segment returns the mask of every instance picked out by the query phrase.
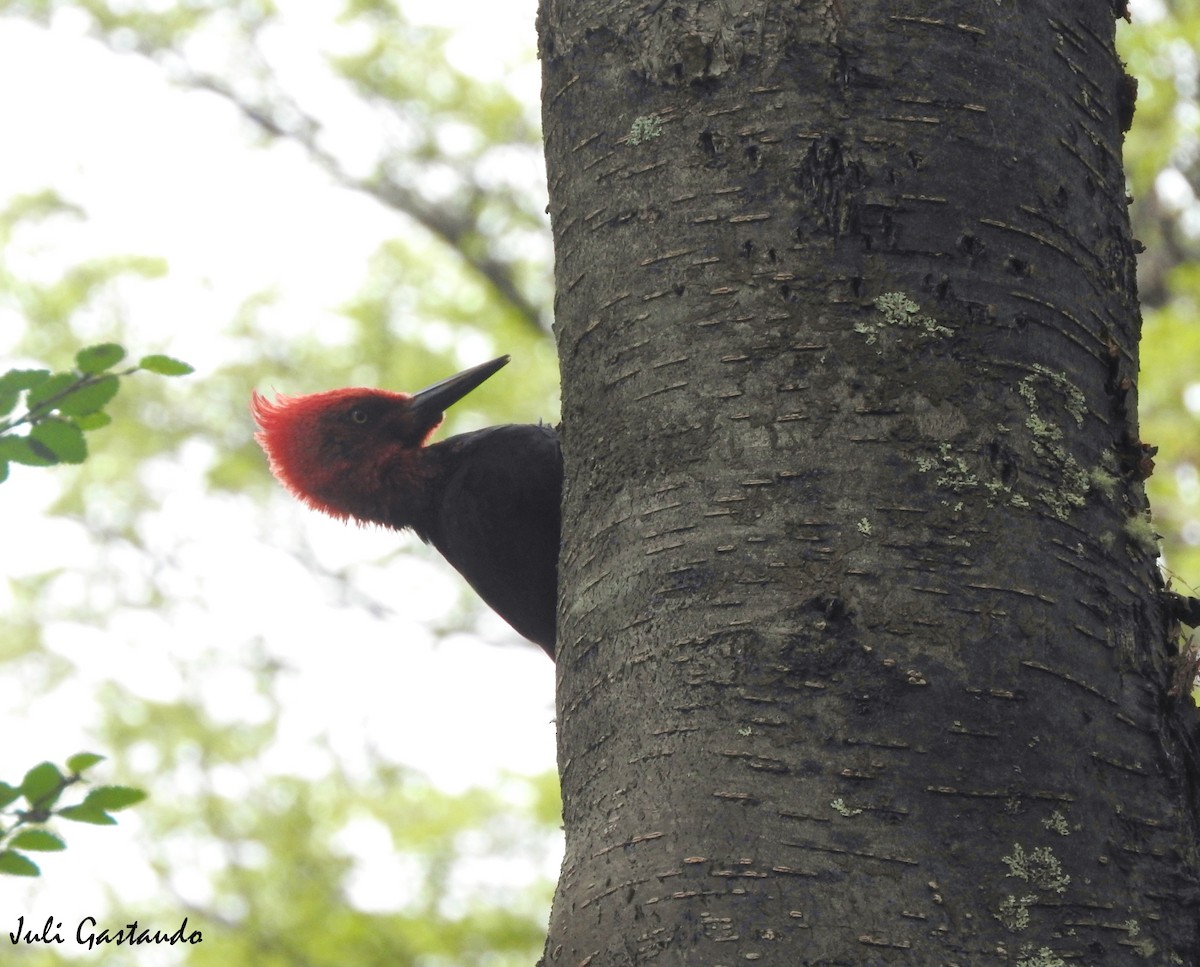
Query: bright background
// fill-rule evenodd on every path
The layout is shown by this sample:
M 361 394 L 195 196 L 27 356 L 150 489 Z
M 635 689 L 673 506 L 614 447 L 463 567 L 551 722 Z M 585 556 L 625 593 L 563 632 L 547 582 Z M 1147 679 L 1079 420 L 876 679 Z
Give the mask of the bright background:
M 180 730 L 181 763 L 146 741 L 131 743 L 118 769 L 99 766 L 96 777 L 146 787 L 155 803 L 185 803 L 200 791 L 233 803 L 272 777 L 371 784 L 391 762 L 453 797 L 482 786 L 517 813 L 531 810 L 530 778 L 554 770 L 553 665 L 477 602 L 442 561 L 413 538 L 327 520 L 302 508 L 263 478 L 250 493 L 212 484 L 222 442 L 247 452 L 261 476 L 247 405 L 250 389 L 300 393 L 352 382 L 383 383 L 353 361 L 360 332 L 346 320 L 347 303 L 390 283 L 371 263 L 391 238 L 406 234 L 418 260 L 439 245 L 400 214 L 334 183 L 294 144 L 264 144 L 233 106 L 211 93 L 180 90 L 158 64 L 135 54 L 119 55 L 87 34 L 88 20 L 67 6 L 46 28 L 15 17 L 0 18 L 0 102 L 0 199 L 55 189 L 87 218 L 55 217 L 16 231 L 3 259 L 6 274 L 48 282 L 67 266 L 128 253 L 165 260 L 162 278 L 118 278 L 98 306 L 84 301 L 68 327 L 81 341 L 39 337 L 10 299 L 0 309 L 0 362 L 68 366 L 76 347 L 116 336 L 132 353 L 166 352 L 196 366 L 195 376 L 159 387 L 149 375 L 125 380 L 122 399 L 150 389 L 159 395 L 143 430 L 166 454 L 132 465 L 110 429 L 92 437 L 90 462 L 79 470 L 16 468 L 0 493 L 5 576 L 37 585 L 36 595 L 0 583 L 0 612 L 33 612 L 38 637 L 36 658 L 14 647 L 0 704 L 0 776 L 14 784 L 33 763 L 87 749 L 110 754 L 103 723 L 127 709 L 132 731 L 154 726 L 142 703 L 203 709 L 207 728 L 241 731 L 269 724 L 270 738 L 248 762 L 208 765 L 200 742 Z M 98 958 L 71 942 L 75 923 L 88 914 L 117 929 L 131 918 L 172 931 L 189 908 L 218 909 L 223 891 L 212 882 L 226 858 L 210 831 L 182 828 L 178 840 L 147 849 L 146 805 L 123 814 L 116 829 L 58 823 L 69 851 L 37 856 L 45 873 L 39 881 L 0 876 L 0 926 L 5 932 L 53 916 L 70 942 L 53 954 Z M 320 64 L 335 5 L 301 1 L 281 4 L 281 20 L 265 43 L 273 68 L 305 90 L 310 110 L 332 114 L 328 142 L 356 175 L 369 172 L 378 139 L 370 114 Z M 532 3 L 407 4 L 410 23 L 453 27 L 445 53 L 452 67 L 490 84 L 505 84 L 537 111 Z M 387 823 L 363 808 L 339 820 L 330 844 L 352 864 L 339 885 L 347 903 L 372 913 L 411 906 L 425 871 L 398 851 Z M 443 903 L 460 894 L 496 898 L 498 888 L 536 890 L 544 927 L 547 881 L 556 874 L 560 846 L 555 826 L 545 823 L 527 856 L 488 856 L 488 843 L 467 844 Z M 522 352 L 485 328 L 456 328 L 452 316 L 432 314 L 426 342 L 446 360 L 416 367 L 410 389 L 503 351 Z M 492 381 L 508 401 L 503 419 L 556 419 L 549 336 L 543 344 Z M 174 413 L 191 407 L 183 422 L 219 421 L 219 431 L 197 439 L 173 438 Z M 485 403 L 459 406 L 457 430 L 491 422 Z M 136 963 L 179 962 L 184 950 L 137 948 Z M 513 179 L 536 187 L 543 173 L 517 157 Z M 402 356 L 418 322 L 402 321 L 394 352 Z M 205 399 L 205 381 L 223 381 L 214 397 L 234 397 L 232 409 Z M 327 346 L 335 374 L 305 369 Z M 211 920 L 193 910 L 191 920 L 216 947 Z M 172 864 L 171 891 L 164 906 L 162 864 Z M 78 497 L 90 504 L 86 513 L 58 511 Z M 252 382 L 229 372 L 231 361 L 252 370 Z M 338 42 L 352 48 L 360 29 Z

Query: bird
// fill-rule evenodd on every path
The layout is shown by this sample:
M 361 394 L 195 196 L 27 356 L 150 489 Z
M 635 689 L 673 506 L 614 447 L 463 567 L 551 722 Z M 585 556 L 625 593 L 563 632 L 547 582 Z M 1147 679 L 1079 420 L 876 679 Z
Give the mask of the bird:
M 508 364 L 507 355 L 467 369 L 412 394 L 369 388 L 347 388 L 296 396 L 277 394 L 273 401 L 254 391 L 250 407 L 258 427 L 255 438 L 266 454 L 273 474 L 294 496 L 312 508 L 338 519 L 411 531 L 440 552 L 482 599 L 521 635 L 540 646 L 553 660 L 555 653 L 558 562 L 561 524 L 562 456 L 558 430 L 543 424 L 500 424 L 429 443 L 446 410 Z

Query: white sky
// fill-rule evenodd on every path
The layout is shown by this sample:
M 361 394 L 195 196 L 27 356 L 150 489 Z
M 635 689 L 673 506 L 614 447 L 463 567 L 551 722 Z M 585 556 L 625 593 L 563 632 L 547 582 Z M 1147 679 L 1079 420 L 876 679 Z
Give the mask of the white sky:
M 426 630 L 332 606 L 328 589 L 310 581 L 298 562 L 255 540 L 252 514 L 278 513 L 278 529 L 303 528 L 322 562 L 331 568 L 377 559 L 397 546 L 395 534 L 346 527 L 290 504 L 267 510 L 233 498 L 207 496 L 194 480 L 205 454 L 185 450 L 180 465 L 160 470 L 163 503 L 150 522 L 150 533 L 182 566 L 204 607 L 171 626 L 155 612 L 122 611 L 101 629 L 69 624 L 48 629 L 47 645 L 80 669 L 76 679 L 37 704 L 31 717 L 0 703 L 0 777 L 12 782 L 33 762 L 94 748 L 92 684 L 111 676 L 138 694 L 160 698 L 198 694 L 218 721 L 252 721 L 263 709 L 241 673 L 225 674 L 219 665 L 189 677 L 186 663 L 224 639 L 236 647 L 260 634 L 266 650 L 289 663 L 274 685 L 288 712 L 265 769 L 317 776 L 325 772 L 321 741 L 353 769 L 371 744 L 394 761 L 415 766 L 450 790 L 492 782 L 501 770 L 538 773 L 554 766 L 553 668 L 537 648 L 521 646 L 502 621 L 489 615 L 484 632 L 502 648 L 459 635 L 438 646 Z M 172 275 L 130 307 L 142 351 L 168 351 L 203 370 L 218 365 L 228 347 L 211 331 L 247 296 L 272 286 L 279 291 L 279 310 L 297 332 L 330 323 L 332 308 L 358 289 L 368 256 L 383 238 L 403 232 L 403 222 L 358 196 L 331 188 L 294 152 L 252 148 L 243 122 L 217 98 L 172 89 L 154 66 L 135 57 L 119 57 L 65 29 L 51 32 L 0 17 L 0 132 L 0 200 L 51 186 L 86 209 L 90 218 L 51 257 L 69 261 L 107 252 L 166 256 Z M 153 896 L 154 883 L 140 856 L 135 809 L 114 828 L 63 825 L 71 849 L 42 858 L 43 882 L 0 877 L 0 941 L 21 913 L 33 920 L 51 914 L 69 924 L 99 910 L 104 867 L 123 870 L 116 884 L 135 917 L 137 896 Z M 93 548 L 75 525 L 46 517 L 48 471 L 17 467 L 0 495 L 0 535 L 20 552 L 22 573 L 89 556 Z M 460 16 L 459 66 L 488 68 L 493 50 L 533 46 L 533 0 L 503 3 L 413 4 L 414 19 Z M 429 554 L 400 565 L 414 596 L 395 603 L 397 568 L 360 567 L 355 574 L 365 593 L 434 621 L 458 605 L 460 588 L 444 564 Z M 372 877 L 394 875 L 384 859 L 363 872 L 362 897 L 370 896 Z M 0 316 L 0 370 L 17 335 Z M 86 603 L 89 590 L 66 581 L 60 593 Z M 536 64 L 522 80 L 527 96 L 536 97 Z M 364 849 L 378 856 L 372 829 L 362 829 Z M 0 555 L 6 575 L 17 574 L 15 555 Z M 137 964 L 163 962 L 138 950 Z

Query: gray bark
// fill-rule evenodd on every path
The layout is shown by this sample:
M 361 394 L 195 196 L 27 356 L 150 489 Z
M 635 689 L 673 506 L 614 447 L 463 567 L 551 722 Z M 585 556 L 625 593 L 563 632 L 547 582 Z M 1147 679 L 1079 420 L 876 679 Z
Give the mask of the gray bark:
M 566 457 L 558 712 L 567 850 L 544 955 L 546 964 L 1019 964 L 1024 966 L 1200 963 L 1196 762 L 1187 703 L 1170 694 L 1179 631 L 1164 608 L 1142 481 L 1150 466 L 1136 428 L 1138 310 L 1120 150 L 1130 91 L 1113 48 L 1114 10 L 1106 3 L 632 4 L 544 0 L 539 17 Z

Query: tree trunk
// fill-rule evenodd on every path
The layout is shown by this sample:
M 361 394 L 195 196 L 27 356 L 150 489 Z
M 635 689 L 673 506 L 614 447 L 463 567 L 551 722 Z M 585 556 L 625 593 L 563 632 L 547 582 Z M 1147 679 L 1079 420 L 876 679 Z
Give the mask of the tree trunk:
M 1142 481 L 1151 466 L 1137 436 L 1134 390 L 1139 322 L 1120 148 L 1133 94 L 1113 49 L 1115 9 L 1106 2 L 933 5 L 878 2 L 607 4 L 543 0 L 539 18 L 547 160 L 555 244 L 566 466 L 557 720 L 567 848 L 544 959 L 548 965 L 714 964 L 1200 964 L 1198 816 L 1190 702 L 1170 695 L 1179 633 L 1164 608 Z

